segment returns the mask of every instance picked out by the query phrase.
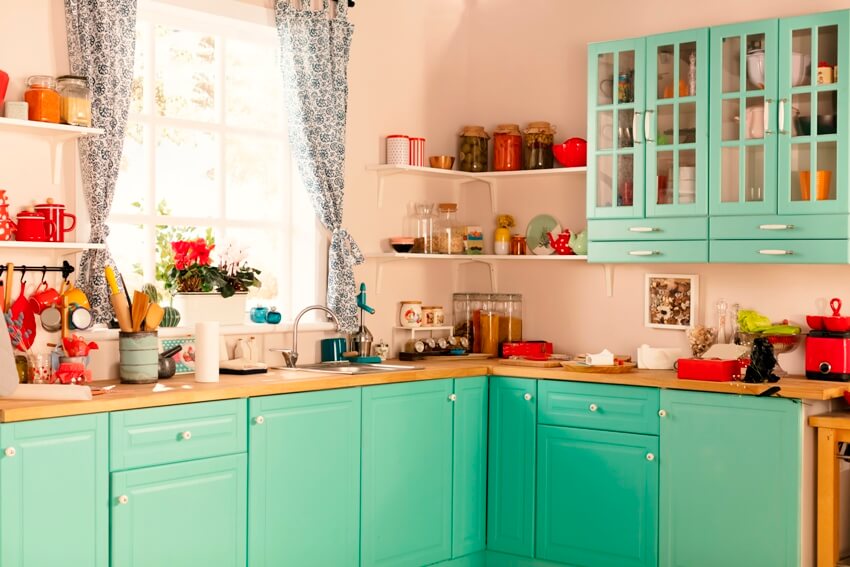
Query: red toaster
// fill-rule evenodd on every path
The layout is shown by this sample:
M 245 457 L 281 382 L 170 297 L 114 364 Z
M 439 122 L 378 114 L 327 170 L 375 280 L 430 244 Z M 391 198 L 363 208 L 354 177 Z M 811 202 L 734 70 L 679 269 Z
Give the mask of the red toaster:
M 806 376 L 811 379 L 838 381 L 850 381 L 850 332 L 837 332 L 812 330 L 806 337 L 806 347 L 805 360 Z

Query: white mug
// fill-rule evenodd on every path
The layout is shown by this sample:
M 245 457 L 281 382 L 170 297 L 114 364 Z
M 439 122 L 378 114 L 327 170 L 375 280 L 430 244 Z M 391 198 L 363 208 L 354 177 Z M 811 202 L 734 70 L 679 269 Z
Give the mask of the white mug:
M 746 113 L 746 130 L 745 135 L 747 139 L 764 138 L 765 123 L 764 121 L 765 115 L 765 110 L 764 106 L 756 106 L 747 108 Z

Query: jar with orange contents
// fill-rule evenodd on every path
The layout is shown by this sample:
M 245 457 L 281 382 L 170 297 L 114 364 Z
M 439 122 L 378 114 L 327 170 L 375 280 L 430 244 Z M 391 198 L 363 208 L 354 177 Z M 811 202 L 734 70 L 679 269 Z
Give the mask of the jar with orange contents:
M 494 131 L 494 171 L 505 171 L 520 170 L 522 165 L 522 136 L 518 124 L 500 124 Z
M 60 96 L 55 88 L 56 85 L 53 77 L 41 75 L 30 76 L 27 80 L 27 89 L 24 95 L 24 99 L 28 104 L 28 116 L 29 120 L 55 123 L 60 123 Z

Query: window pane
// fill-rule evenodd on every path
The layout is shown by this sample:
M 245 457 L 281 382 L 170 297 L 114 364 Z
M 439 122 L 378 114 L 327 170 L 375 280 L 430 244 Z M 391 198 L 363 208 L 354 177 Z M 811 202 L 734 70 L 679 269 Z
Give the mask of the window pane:
M 153 279 L 153 275 L 151 271 L 152 266 L 147 265 L 150 247 L 146 237 L 146 232 L 141 225 L 116 223 L 109 223 L 109 231 L 108 243 L 119 272 L 123 275 L 126 285 L 131 289 L 140 289 L 142 284 Z
M 284 144 L 279 141 L 263 138 L 233 135 L 226 138 L 225 148 L 226 156 L 226 213 L 229 218 L 244 220 L 277 220 L 285 213 L 283 202 L 283 165 L 285 155 Z
M 225 240 L 247 246 L 249 266 L 259 269 L 261 273 L 258 277 L 262 283 L 262 287 L 258 289 L 252 288 L 249 292 L 249 298 L 264 299 L 270 299 L 285 298 L 289 296 L 290 290 L 285 275 L 288 271 L 290 260 L 283 236 L 282 231 L 265 228 L 258 229 L 228 229 Z M 281 312 L 285 307 L 288 311 L 291 306 L 273 305 Z M 222 250 L 225 245 L 223 240 Z
M 146 198 L 148 194 L 148 179 L 149 169 L 146 158 L 145 144 L 147 143 L 146 136 L 146 129 L 140 123 L 128 122 L 123 149 L 121 164 L 116 186 L 112 209 L 112 213 L 127 214 L 136 214 L 148 212 L 146 208 Z
M 226 99 L 225 103 L 226 121 L 231 126 L 267 129 L 280 129 L 283 124 L 283 83 L 276 57 L 277 51 L 260 44 L 228 39 L 226 46 L 225 67 L 225 85 Z
M 156 136 L 156 192 L 157 202 L 166 201 L 173 215 L 185 217 L 214 217 L 220 214 L 219 200 L 216 181 L 217 172 L 218 136 L 212 133 L 186 129 L 168 128 L 158 128 Z
M 155 28 L 155 54 L 156 84 L 155 103 L 158 114 L 171 117 L 207 121 L 211 120 L 215 117 L 216 53 L 216 38 L 210 35 L 158 25 Z

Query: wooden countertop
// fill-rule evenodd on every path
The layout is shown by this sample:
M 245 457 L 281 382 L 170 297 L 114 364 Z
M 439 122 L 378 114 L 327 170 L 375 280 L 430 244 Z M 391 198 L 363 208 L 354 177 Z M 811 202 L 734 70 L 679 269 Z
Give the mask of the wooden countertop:
M 550 369 L 503 365 L 494 360 L 478 360 L 465 361 L 419 361 L 412 363 L 425 369 L 358 376 L 300 372 L 288 370 L 272 370 L 267 374 L 243 376 L 222 375 L 219 383 L 196 383 L 191 375 L 181 375 L 155 384 L 143 385 L 120 384 L 117 380 L 98 382 L 94 386 L 115 385 L 114 389 L 89 401 L 0 400 L 0 422 L 9 422 L 227 399 L 434 379 L 491 375 L 641 386 L 746 395 L 756 395 L 772 385 L 679 380 L 673 371 L 640 370 L 624 374 L 601 374 L 570 372 L 557 367 Z M 784 377 L 778 384 L 781 388 L 779 395 L 783 397 L 816 400 L 826 400 L 841 397 L 850 384 L 809 380 L 799 377 Z

